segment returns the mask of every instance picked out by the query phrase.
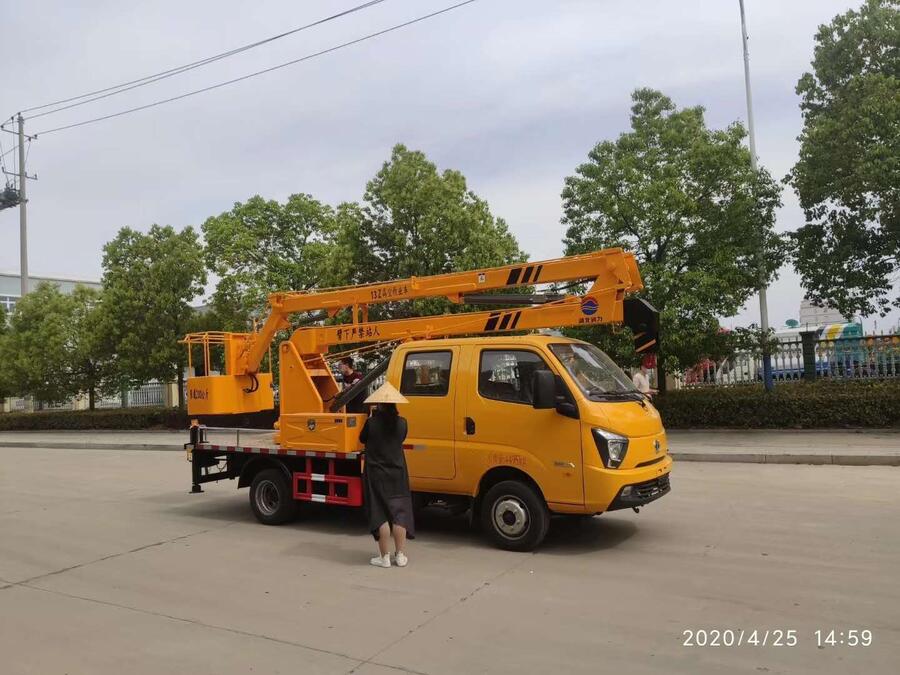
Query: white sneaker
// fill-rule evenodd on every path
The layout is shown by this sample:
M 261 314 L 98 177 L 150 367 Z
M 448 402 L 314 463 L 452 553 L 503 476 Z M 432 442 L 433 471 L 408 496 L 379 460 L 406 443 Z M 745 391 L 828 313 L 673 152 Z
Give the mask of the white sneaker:
M 406 555 L 402 552 L 396 552 L 394 559 L 395 564 L 399 567 L 405 567 L 408 563 L 408 559 Z
M 391 563 L 389 554 L 385 554 L 384 556 L 376 556 L 370 559 L 370 564 L 376 566 L 386 568 L 391 568 Z

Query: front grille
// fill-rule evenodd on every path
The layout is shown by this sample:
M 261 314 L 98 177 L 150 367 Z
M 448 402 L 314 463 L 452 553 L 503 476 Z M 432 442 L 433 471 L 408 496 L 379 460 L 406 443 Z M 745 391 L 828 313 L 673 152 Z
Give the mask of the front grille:
M 609 511 L 642 506 L 662 497 L 670 491 L 670 481 L 669 474 L 667 473 L 654 479 L 626 486 L 621 489 L 619 493 L 607 509 Z M 627 489 L 627 494 L 621 494 Z
M 670 486 L 669 474 L 665 474 L 655 479 L 641 483 L 636 484 L 632 486 L 632 494 L 641 499 L 648 499 L 656 496 L 669 490 Z

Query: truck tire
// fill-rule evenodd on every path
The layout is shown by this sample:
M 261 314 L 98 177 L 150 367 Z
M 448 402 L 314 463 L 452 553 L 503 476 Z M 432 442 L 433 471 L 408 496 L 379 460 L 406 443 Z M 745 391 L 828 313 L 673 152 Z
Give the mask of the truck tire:
M 531 551 L 542 543 L 548 531 L 550 519 L 549 513 L 541 495 L 529 484 L 514 479 L 501 482 L 490 488 L 482 500 L 480 517 L 482 526 L 490 535 L 496 545 L 503 549 L 514 551 Z
M 254 478 L 250 486 L 249 496 L 251 507 L 257 520 L 261 523 L 268 525 L 280 525 L 291 521 L 297 516 L 297 504 L 294 500 L 292 492 L 283 471 L 276 468 L 271 468 L 260 471 Z

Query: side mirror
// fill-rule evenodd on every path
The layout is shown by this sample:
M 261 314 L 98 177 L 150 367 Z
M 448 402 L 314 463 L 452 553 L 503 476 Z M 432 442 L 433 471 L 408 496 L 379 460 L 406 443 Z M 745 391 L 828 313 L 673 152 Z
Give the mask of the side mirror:
M 536 409 L 552 409 L 556 408 L 556 385 L 555 376 L 550 370 L 536 370 L 532 376 L 533 406 Z
M 555 407 L 558 414 L 574 419 L 579 419 L 580 417 L 578 408 L 561 376 L 554 376 L 555 384 Z
M 556 408 L 557 412 L 562 415 L 574 419 L 579 419 L 579 414 L 577 406 L 571 402 L 562 400 L 557 403 Z

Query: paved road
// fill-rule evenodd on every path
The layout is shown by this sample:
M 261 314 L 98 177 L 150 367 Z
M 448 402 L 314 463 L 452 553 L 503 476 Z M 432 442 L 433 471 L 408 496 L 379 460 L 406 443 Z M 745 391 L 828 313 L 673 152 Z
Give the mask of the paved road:
M 273 529 L 253 522 L 245 494 L 229 484 L 211 485 L 203 495 L 188 495 L 188 466 L 179 453 L 0 448 L 0 651 L 3 675 L 191 673 L 430 673 L 748 673 L 894 673 L 900 651 L 900 498 L 900 468 L 684 463 L 676 465 L 671 495 L 642 511 L 606 514 L 582 526 L 556 521 L 545 546 L 535 554 L 510 554 L 489 547 L 457 520 L 421 523 L 408 568 L 378 569 L 365 564 L 373 546 L 354 513 L 329 511 L 293 525 Z M 798 646 L 684 647 L 684 629 L 797 630 Z M 815 648 L 815 629 L 872 629 L 873 646 Z

